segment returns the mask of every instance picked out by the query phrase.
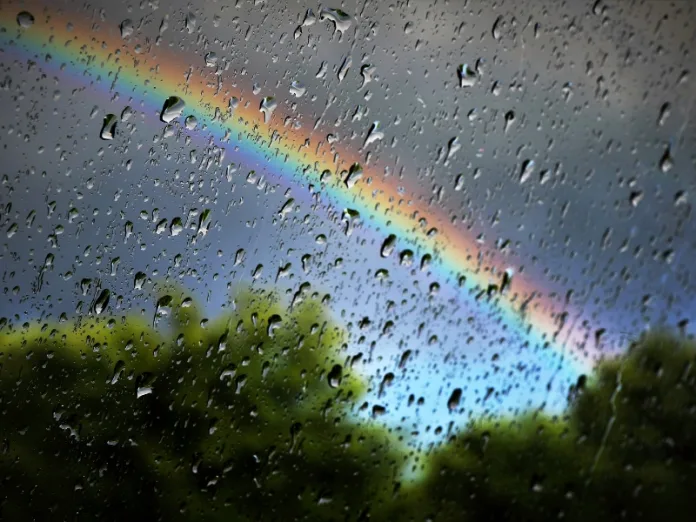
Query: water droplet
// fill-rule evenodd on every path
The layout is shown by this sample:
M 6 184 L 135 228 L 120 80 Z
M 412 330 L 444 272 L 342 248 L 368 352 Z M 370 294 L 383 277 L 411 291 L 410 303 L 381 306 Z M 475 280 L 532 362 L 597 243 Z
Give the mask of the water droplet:
M 199 217 L 197 232 L 197 234 L 205 236 L 207 233 L 210 225 L 211 209 L 205 209 Z
M 352 66 L 352 56 L 346 56 L 343 61 L 341 66 L 338 71 L 337 76 L 339 83 L 342 82 L 351 66 Z
M 282 317 L 277 314 L 273 314 L 268 320 L 267 335 L 272 338 L 274 337 L 274 331 L 279 328 L 282 322 Z
M 460 82 L 460 87 L 472 87 L 476 84 L 477 80 L 477 75 L 475 71 L 467 64 L 463 64 L 458 67 L 457 71 Z
M 113 140 L 115 134 L 116 126 L 118 120 L 115 114 L 108 114 L 104 117 L 102 128 L 100 134 L 100 138 L 104 140 Z
M 666 173 L 672 169 L 674 165 L 674 161 L 671 152 L 671 148 L 668 146 L 665 150 L 663 155 L 660 160 L 659 165 L 660 168 L 663 173 Z
M 342 34 L 351 27 L 352 19 L 350 15 L 340 9 L 330 8 L 322 8 L 320 11 L 320 21 L 328 20 L 332 21 L 334 25 L 334 34 L 337 30 Z
M 501 36 L 500 29 L 501 29 L 502 21 L 502 16 L 498 16 L 494 22 L 493 26 L 492 27 L 492 35 L 495 40 L 500 40 Z
M 370 129 L 366 138 L 363 146 L 367 147 L 374 142 L 382 140 L 384 137 L 384 133 L 379 130 L 380 121 L 375 121 L 372 125 Z
M 170 226 L 170 234 L 173 236 L 177 236 L 182 232 L 184 228 L 182 219 L 180 217 L 176 217 L 172 219 Z
M 134 290 L 141 290 L 143 286 L 146 281 L 146 274 L 142 272 L 137 272 L 134 278 Z
M 344 231 L 346 236 L 350 237 L 355 227 L 359 221 L 360 217 L 360 213 L 356 210 L 352 209 L 344 209 L 342 216 L 342 220 L 345 225 Z
M 132 35 L 134 31 L 133 23 L 131 19 L 126 19 L 121 22 L 120 27 L 120 31 L 122 39 L 126 39 Z
M 641 200 L 643 199 L 644 195 L 643 191 L 637 190 L 638 191 L 633 191 L 630 193 L 629 200 L 630 203 L 634 208 L 637 207 Z
M 241 264 L 244 260 L 246 253 L 244 249 L 238 249 L 235 255 L 234 266 L 237 266 Z
M 316 21 L 316 16 L 311 8 L 307 9 L 302 25 L 303 26 L 307 27 L 313 25 Z
M 171 312 L 171 306 L 174 299 L 169 295 L 164 295 L 157 300 L 156 305 L 155 312 L 153 320 L 153 326 L 155 326 L 158 318 L 169 315 Z
M 380 252 L 382 257 L 385 258 L 389 257 L 393 252 L 396 246 L 397 236 L 394 234 L 390 234 L 384 241 L 381 247 L 381 251 Z
M 110 291 L 107 289 L 103 289 L 96 301 L 95 301 L 93 310 L 96 315 L 99 315 L 104 312 L 108 305 L 110 296 Z
M 112 385 L 116 384 L 118 381 L 122 373 L 125 368 L 125 364 L 123 360 L 119 360 L 115 365 L 111 379 L 108 382 Z
M 511 126 L 515 119 L 515 115 L 514 111 L 510 110 L 506 112 L 505 117 L 505 123 L 504 132 L 507 132 L 510 126 Z
M 306 88 L 302 82 L 295 80 L 291 83 L 290 91 L 289 89 L 290 94 L 298 98 L 302 97 L 306 91 Z
M 171 122 L 177 118 L 182 114 L 185 107 L 185 103 L 182 99 L 177 96 L 171 96 L 164 102 L 160 117 L 163 122 L 167 123 Z
M 260 105 L 260 110 L 264 115 L 264 123 L 268 123 L 272 116 L 273 111 L 277 108 L 277 103 L 274 97 L 269 96 L 263 98 Z
M 185 26 L 189 34 L 193 33 L 195 29 L 197 24 L 197 20 L 196 16 L 192 13 L 188 11 L 185 21 Z
M 461 191 L 464 186 L 464 176 L 463 174 L 459 174 L 456 178 L 455 181 L 454 191 Z
M 401 252 L 399 256 L 400 264 L 407 267 L 411 266 L 413 262 L 414 254 L 412 250 L 408 249 L 406 249 Z
M 372 77 L 375 71 L 376 71 L 376 67 L 370 64 L 365 64 L 361 66 L 360 73 L 363 79 L 362 85 L 360 87 L 361 89 L 368 83 L 372 81 Z
M 451 158 L 453 158 L 455 153 L 462 147 L 457 137 L 454 137 L 449 140 L 447 148 L 447 153 L 445 157 L 444 163 L 447 164 Z
M 34 16 L 30 12 L 26 11 L 22 11 L 18 13 L 18 14 L 16 19 L 17 23 L 21 28 L 26 29 L 30 27 L 34 24 L 35 20 Z
M 358 181 L 362 178 L 363 174 L 363 169 L 359 163 L 354 163 L 350 168 L 348 174 L 345 179 L 344 182 L 347 188 L 350 189 L 354 187 Z
M 228 110 L 231 115 L 239 105 L 239 100 L 238 98 L 234 96 L 229 99 L 229 105 Z
M 204 56 L 206 68 L 207 67 L 214 67 L 216 66 L 218 61 L 218 57 L 216 53 L 211 51 L 211 52 L 206 53 L 205 58 Z
M 389 271 L 386 269 L 381 268 L 383 269 L 378 269 L 375 273 L 375 278 L 381 281 L 383 281 L 389 278 Z
M 671 112 L 671 104 L 667 102 L 661 106 L 657 122 L 659 126 L 663 126 L 669 116 L 670 116 Z
M 187 130 L 194 130 L 198 123 L 196 116 L 190 115 L 186 117 L 185 122 L 185 126 Z
M 327 379 L 328 383 L 331 388 L 337 388 L 341 385 L 342 377 L 342 366 L 337 364 L 332 367 L 332 369 L 328 374 Z
M 128 121 L 134 114 L 133 110 L 130 106 L 126 106 L 121 113 L 121 121 L 124 122 Z
M 522 184 L 526 182 L 531 176 L 534 170 L 535 164 L 534 160 L 525 160 L 522 164 L 519 179 L 519 183 Z
M 462 395 L 462 391 L 461 388 L 454 389 L 447 402 L 447 406 L 450 412 L 456 409 L 460 404 L 461 399 Z
M 291 198 L 286 202 L 284 203 L 279 212 L 279 215 L 283 218 L 287 217 L 287 214 L 291 213 L 293 210 L 294 200 L 295 199 Z
M 429 254 L 424 254 L 421 259 L 421 271 L 425 271 L 430 265 L 432 262 L 432 256 Z

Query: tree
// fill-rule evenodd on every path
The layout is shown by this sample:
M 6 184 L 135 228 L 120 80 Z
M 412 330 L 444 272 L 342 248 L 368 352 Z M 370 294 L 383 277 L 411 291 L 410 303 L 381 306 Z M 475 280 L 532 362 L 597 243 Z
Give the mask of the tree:
M 236 311 L 205 322 L 195 304 L 175 289 L 158 297 L 154 323 L 138 317 L 91 317 L 56 325 L 36 325 L 0 333 L 0 438 L 5 446 L 0 461 L 2 480 L 2 515 L 8 519 L 44 518 L 48 508 L 55 519 L 125 518 L 220 520 L 343 520 L 364 517 L 390 494 L 402 459 L 395 443 L 382 428 L 356 423 L 351 413 L 365 386 L 340 353 L 343 332 L 326 318 L 320 304 L 310 298 L 285 310 L 270 294 L 245 292 L 238 294 Z M 164 326 L 165 315 L 171 315 L 170 325 Z
M 401 496 L 393 516 L 402 520 L 497 520 L 663 520 L 692 520 L 690 493 L 696 484 L 696 377 L 694 373 L 695 343 L 663 333 L 644 336 L 625 354 L 600 364 L 593 378 L 580 378 L 575 390 L 577 395 L 565 417 L 554 418 L 540 414 L 500 420 L 480 420 L 429 455 L 425 479 Z

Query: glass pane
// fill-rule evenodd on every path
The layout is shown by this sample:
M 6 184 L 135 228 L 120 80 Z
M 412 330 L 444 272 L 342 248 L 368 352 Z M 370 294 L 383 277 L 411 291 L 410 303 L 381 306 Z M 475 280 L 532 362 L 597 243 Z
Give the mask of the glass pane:
M 348 2 L 324 5 L 258 0 L 103 2 L 7 1 L 0 4 L 0 148 L 0 268 L 3 296 L 0 300 L 0 515 L 3 519 L 404 520 L 690 520 L 690 492 L 696 485 L 696 383 L 692 334 L 696 222 L 691 218 L 694 167 L 694 3 L 685 1 L 502 2 L 454 1 Z

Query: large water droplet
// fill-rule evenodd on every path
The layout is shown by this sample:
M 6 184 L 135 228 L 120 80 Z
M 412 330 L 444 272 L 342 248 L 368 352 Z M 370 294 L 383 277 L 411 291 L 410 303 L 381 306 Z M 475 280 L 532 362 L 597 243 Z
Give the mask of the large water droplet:
M 666 173 L 672 169 L 674 165 L 674 161 L 671 152 L 671 148 L 668 146 L 665 150 L 660 160 L 659 165 L 660 168 L 663 173 Z
M 129 37 L 133 34 L 134 30 L 133 23 L 131 19 L 124 19 L 120 25 L 120 30 L 121 36 L 124 40 Z
M 277 103 L 274 97 L 269 96 L 263 98 L 260 105 L 260 110 L 264 115 L 264 123 L 268 123 L 272 116 L 273 111 L 277 108 Z
M 182 114 L 185 107 L 185 102 L 180 97 L 176 96 L 171 96 L 164 102 L 160 117 L 163 122 L 167 123 L 171 122 L 177 118 Z
M 146 274 L 142 272 L 137 272 L 134 278 L 134 290 L 141 290 L 143 286 L 146 281 Z
M 193 13 L 189 12 L 186 17 L 185 22 L 185 26 L 189 34 L 192 34 L 195 30 L 197 23 L 197 19 L 195 15 Z
M 316 21 L 316 16 L 311 8 L 307 9 L 302 25 L 303 26 L 307 27 L 313 25 Z
M 30 12 L 26 11 L 22 11 L 18 13 L 18 14 L 16 19 L 17 23 L 21 28 L 26 29 L 30 27 L 34 24 L 35 20 L 34 16 Z
M 104 312 L 108 305 L 110 296 L 110 292 L 108 289 L 104 289 L 100 294 L 94 304 L 94 314 L 99 315 Z
M 270 338 L 274 337 L 274 331 L 279 328 L 282 322 L 282 317 L 277 314 L 273 314 L 268 320 L 267 334 Z
M 360 214 L 357 210 L 351 209 L 345 209 L 342 216 L 342 220 L 345 225 L 344 232 L 349 237 L 352 233 L 360 218 Z
M 381 247 L 381 256 L 385 258 L 390 256 L 393 252 L 395 248 L 397 240 L 397 236 L 394 234 L 390 234 L 384 241 Z
M 477 75 L 475 71 L 467 64 L 463 64 L 458 67 L 457 71 L 460 82 L 460 87 L 473 87 L 476 83 L 477 79 Z
M 306 88 L 302 82 L 295 80 L 291 83 L 290 91 L 289 89 L 290 94 L 298 98 L 302 97 L 306 91 Z
M 170 234 L 173 236 L 177 236 L 182 232 L 184 228 L 182 219 L 180 217 L 176 217 L 172 219 L 170 226 Z
M 214 67 L 216 66 L 218 61 L 218 57 L 216 53 L 212 51 L 206 54 L 204 59 L 205 59 L 206 68 L 207 67 Z
M 104 117 L 102 128 L 100 134 L 100 138 L 104 140 L 113 140 L 115 134 L 116 126 L 118 120 L 115 114 L 108 114 Z
M 460 404 L 461 399 L 462 395 L 462 391 L 461 388 L 454 389 L 447 402 L 447 406 L 450 412 L 454 411 Z
M 349 189 L 353 188 L 358 181 L 362 178 L 363 174 L 363 169 L 359 163 L 354 163 L 350 168 L 348 174 L 345 179 L 344 182 L 347 188 Z
M 534 170 L 535 164 L 534 160 L 525 160 L 522 164 L 519 179 L 519 183 L 522 184 L 526 182 L 531 176 Z
M 370 145 L 371 143 L 382 140 L 384 137 L 384 133 L 379 130 L 380 121 L 375 121 L 372 125 L 368 133 L 363 146 L 366 147 Z
M 322 8 L 320 11 L 320 21 L 328 20 L 332 21 L 334 25 L 334 33 L 338 31 L 342 34 L 351 27 L 352 19 L 350 15 L 340 9 L 330 8 Z
M 331 388 L 337 388 L 341 385 L 342 377 L 342 366 L 337 364 L 332 367 L 332 369 L 328 374 L 327 379 L 328 383 Z

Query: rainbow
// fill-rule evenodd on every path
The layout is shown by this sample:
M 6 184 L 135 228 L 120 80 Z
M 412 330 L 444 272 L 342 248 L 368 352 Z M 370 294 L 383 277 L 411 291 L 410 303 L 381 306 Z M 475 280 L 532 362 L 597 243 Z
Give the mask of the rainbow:
M 240 103 L 232 115 L 227 116 L 230 99 L 241 94 L 229 90 L 222 75 L 222 87 L 194 72 L 187 77 L 190 67 L 189 58 L 166 47 L 149 44 L 145 52 L 136 52 L 134 38 L 123 40 L 116 24 L 72 16 L 34 2 L 22 2 L 14 5 L 6 3 L 0 13 L 0 60 L 33 60 L 43 70 L 68 83 L 75 82 L 106 95 L 117 92 L 138 102 L 156 118 L 168 96 L 177 95 L 186 100 L 186 114 L 192 114 L 207 127 L 205 133 L 194 131 L 190 133 L 212 136 L 217 146 L 244 160 L 244 164 L 262 164 L 294 186 L 323 186 L 322 203 L 330 209 L 358 209 L 365 225 L 384 237 L 391 233 L 416 245 L 419 253 L 430 252 L 432 259 L 430 269 L 440 283 L 462 298 L 483 293 L 493 284 L 499 284 L 511 263 L 500 253 L 482 249 L 475 231 L 452 224 L 447 216 L 421 200 L 408 198 L 405 194 L 412 194 L 405 179 L 385 174 L 384 166 L 374 164 L 364 167 L 364 177 L 349 190 L 338 175 L 359 160 L 359 153 L 337 144 L 311 140 L 314 132 L 282 125 L 286 116 L 280 103 L 267 124 L 259 109 L 260 97 L 247 105 Z M 587 332 L 575 327 L 581 315 L 545 291 L 543 282 L 531 280 L 522 272 L 513 274 L 508 290 L 478 300 L 475 306 L 484 307 L 511 331 L 521 333 L 528 343 L 552 354 L 565 369 L 576 374 L 589 372 L 602 352 Z M 20 28 L 16 20 L 17 12 L 27 9 L 35 16 L 35 23 L 27 29 Z M 319 180 L 325 169 L 332 173 L 329 180 Z M 225 117 L 215 117 L 217 107 Z M 437 235 L 427 232 L 437 226 Z M 465 275 L 466 281 L 461 285 L 460 277 Z

